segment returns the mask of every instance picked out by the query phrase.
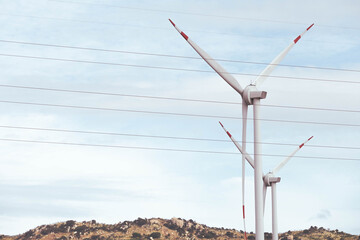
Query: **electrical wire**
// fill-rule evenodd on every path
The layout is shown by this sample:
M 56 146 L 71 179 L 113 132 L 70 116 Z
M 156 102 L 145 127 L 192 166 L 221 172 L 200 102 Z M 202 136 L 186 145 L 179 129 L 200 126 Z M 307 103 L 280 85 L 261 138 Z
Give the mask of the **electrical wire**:
M 146 138 L 169 139 L 178 140 L 195 141 L 216 142 L 233 142 L 230 140 L 219 139 L 203 138 L 186 137 L 170 136 L 150 135 L 140 134 L 124 133 L 114 132 L 90 131 L 81 130 L 59 129 L 49 128 L 27 127 L 22 126 L 18 126 L 0 125 L 0 128 L 16 129 L 27 130 L 46 131 L 53 132 L 76 133 L 85 134 L 106 135 L 113 136 L 139 137 Z M 306 147 L 336 149 L 360 150 L 360 147 L 342 146 L 320 145 L 316 145 L 306 144 Z M 289 146 L 299 146 L 299 144 L 289 143 L 267 142 L 262 142 L 260 143 L 266 145 Z M 255 142 L 249 141 L 247 143 L 253 143 Z
M 37 87 L 2 84 L 0 84 L 0 87 L 16 88 L 20 89 L 37 90 L 48 91 L 61 92 L 72 93 L 87 94 L 102 95 L 109 96 L 126 97 L 143 98 L 147 99 L 168 100 L 178 101 L 193 102 L 207 103 L 216 104 L 222 104 L 239 105 L 242 103 L 236 102 L 223 101 L 211 100 L 200 99 L 178 98 L 171 97 L 155 96 L 144 95 L 128 94 L 119 93 L 103 92 L 92 91 L 76 90 L 67 89 L 51 88 Z M 313 107 L 295 106 L 283 105 L 265 104 L 261 104 L 262 107 L 284 108 L 289 109 L 301 109 L 305 110 L 326 111 L 340 112 L 355 113 L 360 113 L 360 110 L 343 109 L 327 108 Z
M 91 110 L 101 110 L 108 111 L 125 112 L 138 113 L 147 114 L 170 115 L 175 116 L 198 117 L 209 118 L 224 119 L 228 119 L 239 120 L 243 117 L 228 116 L 212 115 L 201 114 L 179 113 L 171 112 L 149 111 L 142 110 L 126 109 L 105 108 L 101 107 L 80 106 L 70 105 L 57 104 L 39 103 L 16 101 L 0 100 L 0 103 L 17 104 L 28 105 L 39 106 L 54 107 L 67 108 L 71 108 Z M 335 123 L 327 122 L 307 121 L 287 120 L 273 119 L 269 119 L 259 118 L 259 120 L 266 122 L 277 122 L 297 124 L 303 124 L 326 125 L 335 126 L 352 127 L 360 127 L 360 124 Z M 253 118 L 246 118 L 249 120 L 253 120 Z
M 62 45 L 53 44 L 39 43 L 31 42 L 17 41 L 0 39 L 0 42 L 7 43 L 18 44 L 38 46 L 50 47 L 61 48 L 73 49 L 84 50 L 94 51 L 109 52 L 116 53 L 129 54 L 149 56 L 163 57 L 174 58 L 189 59 L 204 60 L 200 57 L 185 56 L 177 55 L 165 54 L 157 53 L 139 52 L 133 51 L 129 51 L 110 49 L 83 47 L 76 46 Z M 242 63 L 246 64 L 261 65 L 266 65 L 264 66 L 273 65 L 283 67 L 302 68 L 309 69 L 328 70 L 335 71 L 356 72 L 360 72 L 360 69 L 347 69 L 341 68 L 325 67 L 307 66 L 301 65 L 279 64 L 274 64 L 261 62 L 247 61 L 238 60 L 218 59 L 213 59 L 220 62 Z
M 279 20 L 267 19 L 253 18 L 249 18 L 234 16 L 223 15 L 207 14 L 197 12 L 190 12 L 178 11 L 170 10 L 158 9 L 154 9 L 135 7 L 129 7 L 116 5 L 106 4 L 95 3 L 83 2 L 72 1 L 62 0 L 50 0 L 48 1 L 57 2 L 75 4 L 87 5 L 100 6 L 107 7 L 124 9 L 131 10 L 138 10 L 152 12 L 171 13 L 187 15 L 218 18 L 231 19 L 235 19 L 247 21 L 268 22 L 276 23 L 289 24 L 303 25 L 309 23 L 294 22 Z M 318 26 L 330 28 L 352 29 L 356 30 L 360 30 L 359 28 L 354 27 L 342 26 L 324 25 L 318 24 Z
M 106 22 L 102 22 L 89 20 L 71 19 L 51 17 L 47 17 L 33 16 L 17 14 L 1 13 L 0 11 L 0 15 L 3 15 L 15 17 L 21 17 L 25 18 L 42 19 L 60 21 L 67 21 L 71 22 L 96 24 L 117 26 L 128 27 L 159 30 L 168 31 L 173 28 L 158 27 L 150 26 L 145 26 L 139 25 L 118 23 Z M 266 39 L 285 40 L 285 39 L 266 36 L 244 35 L 244 34 L 225 32 L 212 31 L 198 30 L 189 30 L 189 29 L 185 31 L 192 32 L 198 32 L 208 34 L 214 34 L 225 35 L 238 36 L 250 38 Z M 356 42 L 338 42 L 319 40 L 311 40 L 305 39 L 301 41 L 312 42 L 314 42 L 322 44 L 327 43 L 333 44 L 350 45 L 358 45 L 358 43 Z
M 144 147 L 136 146 L 112 145 L 100 144 L 90 144 L 82 143 L 66 142 L 44 141 L 30 140 L 18 139 L 0 138 L 0 141 L 18 142 L 27 143 L 51 144 L 60 145 L 66 145 L 81 146 L 94 147 L 117 148 L 127 149 L 146 150 L 168 151 L 175 152 L 187 152 L 196 153 L 219 154 L 238 155 L 242 153 L 230 152 L 218 151 L 196 150 L 168 148 Z M 327 157 L 297 156 L 293 156 L 294 158 L 315 159 L 325 160 L 350 161 L 360 161 L 360 158 L 343 158 Z M 287 155 L 264 154 L 258 154 L 262 156 L 281 157 L 287 157 Z
M 49 60 L 53 61 L 72 62 L 80 63 L 95 64 L 128 67 L 140 68 L 155 69 L 168 70 L 181 71 L 190 72 L 211 73 L 215 73 L 209 70 L 191 69 L 178 68 L 170 67 L 156 66 L 144 65 L 130 64 L 116 63 L 104 62 L 94 61 L 82 60 L 68 59 L 47 57 L 31 56 L 22 55 L 8 54 L 0 53 L 0 56 L 10 57 L 23 58 L 32 59 Z M 233 73 L 229 73 L 234 75 L 251 76 L 255 76 L 253 77 L 263 76 L 271 78 L 287 79 L 300 80 L 309 81 L 332 82 L 343 83 L 360 84 L 360 81 L 340 80 L 330 79 L 312 78 L 298 77 L 286 76 L 264 75 L 255 74 L 247 73 Z

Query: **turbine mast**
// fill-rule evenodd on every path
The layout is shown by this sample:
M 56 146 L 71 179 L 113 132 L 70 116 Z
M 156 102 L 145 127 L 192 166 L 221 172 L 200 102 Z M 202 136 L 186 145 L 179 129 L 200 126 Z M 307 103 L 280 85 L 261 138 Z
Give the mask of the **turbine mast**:
M 255 194 L 255 220 L 256 236 L 256 240 L 264 240 L 264 230 L 263 209 L 264 209 L 263 202 L 263 180 L 262 163 L 261 146 L 260 123 L 260 117 L 259 113 L 260 107 L 260 97 L 256 98 L 253 98 L 253 104 L 254 138 L 254 172 Z
M 272 202 L 272 240 L 278 240 L 278 225 L 277 208 L 277 199 L 276 186 L 276 182 L 272 183 L 271 184 Z

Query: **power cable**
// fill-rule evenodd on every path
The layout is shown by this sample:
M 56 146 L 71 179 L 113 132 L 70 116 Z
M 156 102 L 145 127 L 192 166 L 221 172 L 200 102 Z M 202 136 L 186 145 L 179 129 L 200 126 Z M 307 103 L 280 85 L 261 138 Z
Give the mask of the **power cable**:
M 250 18 L 241 17 L 235 16 L 219 15 L 211 14 L 207 14 L 196 12 L 192 12 L 176 11 L 172 10 L 156 9 L 143 8 L 135 7 L 129 7 L 116 5 L 106 4 L 95 3 L 83 2 L 72 1 L 60 0 L 50 0 L 48 1 L 57 2 L 75 4 L 87 5 L 100 6 L 107 7 L 124 9 L 131 10 L 138 10 L 152 12 L 173 13 L 178 14 L 189 15 L 207 17 L 221 18 L 228 19 L 235 19 L 248 21 L 269 22 L 287 24 L 291 24 L 302 25 L 307 24 L 309 23 L 294 22 L 279 20 L 268 19 Z M 359 28 L 344 26 L 340 26 L 324 25 L 318 24 L 318 26 L 330 28 L 336 28 L 347 29 L 360 30 Z
M 241 117 L 229 116 L 210 115 L 202 114 L 178 113 L 171 112 L 149 111 L 142 110 L 124 109 L 107 108 L 99 107 L 82 106 L 68 105 L 56 104 L 40 103 L 26 102 L 16 101 L 0 100 L 0 103 L 17 104 L 28 105 L 39 106 L 54 107 L 67 108 L 71 108 L 91 110 L 97 110 L 112 111 L 123 112 L 140 113 L 147 114 L 170 115 L 175 116 L 198 117 L 210 118 L 223 119 L 229 119 L 238 120 L 242 119 Z M 277 122 L 297 124 L 303 124 L 326 125 L 337 126 L 352 127 L 360 127 L 360 124 L 333 123 L 329 122 L 304 121 L 291 120 L 269 119 L 263 119 L 262 117 L 261 121 L 270 122 Z M 249 120 L 253 120 L 253 118 L 246 118 Z
M 171 97 L 155 96 L 144 95 L 128 94 L 119 93 L 103 92 L 92 91 L 76 90 L 67 89 L 51 88 L 25 86 L 14 85 L 1 84 L 0 83 L 0 87 L 16 88 L 21 89 L 39 90 L 46 91 L 64 92 L 69 93 L 91 94 L 98 95 L 113 96 L 122 97 L 126 97 L 143 98 L 147 99 L 170 100 L 176 101 L 195 102 L 205 103 L 218 104 L 222 104 L 241 105 L 241 103 L 237 102 L 222 101 L 210 100 L 200 99 L 178 98 Z M 325 111 L 344 112 L 351 113 L 360 113 L 360 110 L 341 109 L 329 108 L 312 107 L 296 106 L 283 105 L 265 104 L 261 104 L 262 107 L 284 108 L 291 109 L 299 109 L 308 110 Z
M 238 155 L 242 153 L 230 152 L 217 151 L 197 150 L 182 149 L 168 148 L 142 147 L 138 146 L 130 146 L 116 145 L 94 144 L 79 143 L 67 142 L 44 141 L 30 140 L 18 139 L 0 138 L 0 141 L 18 142 L 27 143 L 51 144 L 60 145 L 66 145 L 81 146 L 94 147 L 117 148 L 127 149 L 146 150 L 166 151 L 177 152 L 187 152 L 196 153 L 219 154 Z M 301 156 L 292 156 L 295 158 L 313 159 L 330 160 L 345 161 L 343 160 L 352 161 L 360 161 L 360 158 L 346 158 L 324 157 Z M 287 155 L 264 154 L 259 154 L 263 156 L 280 157 L 287 157 Z
M 181 71 L 190 72 L 211 73 L 215 72 L 208 70 L 192 69 L 176 68 L 172 67 L 154 66 L 147 65 L 127 64 L 119 63 L 101 62 L 97 61 L 79 60 L 70 59 L 56 58 L 33 56 L 32 56 L 9 54 L 0 53 L 0 56 L 10 57 L 23 58 L 32 59 L 49 60 L 54 61 L 71 62 L 96 64 L 127 67 L 141 68 L 154 69 L 168 70 Z M 251 76 L 255 76 L 253 77 L 263 76 L 271 78 L 289 79 L 311 81 L 330 82 L 347 83 L 356 84 L 360 84 L 360 81 L 341 80 L 329 79 L 311 78 L 299 77 L 283 76 L 267 75 L 263 75 L 247 73 L 229 73 L 234 75 Z
M 47 17 L 33 16 L 17 14 L 0 13 L 0 15 L 3 15 L 15 17 L 21 17 L 25 18 L 42 19 L 60 21 L 65 21 L 82 23 L 86 24 L 87 23 L 93 24 L 110 25 L 116 26 L 141 28 L 168 31 L 173 29 L 169 27 L 167 28 L 163 27 L 145 26 L 139 25 L 118 23 L 106 22 L 102 22 L 89 20 L 71 19 L 51 17 Z M 214 34 L 225 35 L 238 36 L 254 38 L 263 39 L 268 39 L 285 40 L 285 39 L 266 36 L 262 36 L 246 35 L 237 33 L 221 32 L 213 31 L 197 30 L 193 30 L 185 29 L 186 31 L 191 32 L 197 32 L 209 34 Z M 312 42 L 314 42 L 323 44 L 325 43 L 347 45 L 358 45 L 358 43 L 356 42 L 338 42 L 319 40 L 311 40 L 305 39 L 301 41 Z
M 163 57 L 174 58 L 189 59 L 204 60 L 200 57 L 185 56 L 177 55 L 165 54 L 157 53 L 139 52 L 133 51 L 129 51 L 110 49 L 83 47 L 76 46 L 62 45 L 51 44 L 39 43 L 19 41 L 7 40 L 0 39 L 0 42 L 16 44 L 30 45 L 37 46 L 53 47 L 60 48 L 74 49 L 83 50 L 97 51 L 106 52 L 118 53 L 127 54 L 141 55 L 150 56 Z M 267 66 L 270 65 L 274 65 L 284 67 L 302 68 L 311 69 L 328 70 L 335 71 L 356 72 L 360 72 L 360 69 L 347 69 L 341 68 L 323 67 L 309 66 L 301 65 L 279 64 L 274 64 L 261 62 L 247 61 L 238 60 L 218 59 L 213 59 L 220 62 L 242 63 L 246 64 L 263 65 Z
M 147 138 L 170 139 L 179 140 L 194 141 L 217 142 L 232 142 L 231 140 L 204 138 L 185 137 L 171 136 L 152 135 L 138 134 L 126 133 L 112 132 L 90 131 L 78 130 L 62 129 L 46 128 L 30 127 L 18 126 L 0 125 L 0 128 L 16 129 L 27 130 L 46 131 L 55 132 L 76 133 L 87 134 L 104 135 L 115 136 L 138 137 Z M 360 147 L 341 146 L 321 145 L 316 145 L 306 144 L 306 147 L 320 148 L 337 149 L 360 150 Z M 289 143 L 267 142 L 261 142 L 261 144 L 267 145 L 290 146 L 299 146 L 299 144 Z M 253 143 L 255 142 L 249 141 L 247 143 Z

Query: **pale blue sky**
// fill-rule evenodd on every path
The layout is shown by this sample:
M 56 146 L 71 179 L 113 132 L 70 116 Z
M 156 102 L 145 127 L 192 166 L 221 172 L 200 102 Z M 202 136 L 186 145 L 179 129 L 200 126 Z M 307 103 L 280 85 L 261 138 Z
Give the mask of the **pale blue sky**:
M 80 0 L 74 1 L 16 0 L 10 1 L 0 0 L 0 44 L 1 84 L 169 97 L 241 102 L 240 96 L 214 73 L 178 71 L 9 57 L 5 54 L 192 69 L 211 70 L 202 60 L 172 58 L 38 46 L 8 43 L 4 40 L 198 57 L 194 51 L 167 21 L 169 17 L 199 45 L 215 58 L 259 62 L 269 62 L 314 21 L 314 26 L 284 59 L 285 64 L 360 70 L 360 23 L 359 18 L 360 4 L 356 1 L 251 1 L 160 1 Z M 241 214 L 241 155 L 212 154 L 39 144 L 0 141 L 0 190 L 0 234 L 18 234 L 40 225 L 72 219 L 80 221 L 95 219 L 100 222 L 114 223 L 139 217 L 186 218 L 212 226 L 242 229 Z M 359 158 L 360 149 L 339 149 L 307 147 L 298 152 L 299 156 L 319 157 L 319 159 L 294 158 L 279 174 L 283 179 L 278 186 L 280 231 L 309 228 L 312 224 L 360 235 L 358 221 L 360 214 L 360 161 L 326 160 L 320 158 Z M 0 102 L 0 126 L 16 126 L 201 138 L 228 139 L 217 122 L 221 120 L 237 139 L 241 139 L 241 121 L 223 118 L 206 118 L 50 107 L 14 104 Z M 1 101 L 14 101 L 153 111 L 241 117 L 240 105 L 202 103 L 31 90 L 0 86 Z M 360 83 L 325 82 L 275 78 L 269 78 L 261 87 L 269 93 L 263 104 L 359 110 L 359 97 Z M 51 132 L 2 128 L 0 138 L 94 144 L 236 152 L 232 143 L 177 140 Z M 314 134 L 313 145 L 360 147 L 360 127 L 272 122 L 262 122 L 262 141 L 284 143 L 300 143 Z M 262 118 L 304 121 L 359 124 L 359 112 L 336 112 L 262 107 Z M 359 82 L 359 72 L 280 67 L 272 73 L 276 76 L 289 76 Z M 254 231 L 253 170 L 246 166 L 246 199 L 248 231 Z M 263 65 L 221 62 L 229 72 L 258 74 L 263 70 Z M 263 145 L 264 154 L 287 155 L 293 151 L 293 146 Z M 264 156 L 264 172 L 273 168 L 282 158 Z M 265 231 L 271 231 L 270 201 L 266 203 Z M 255 77 L 236 75 L 241 85 L 246 85 Z M 252 125 L 249 121 L 248 137 L 252 139 Z

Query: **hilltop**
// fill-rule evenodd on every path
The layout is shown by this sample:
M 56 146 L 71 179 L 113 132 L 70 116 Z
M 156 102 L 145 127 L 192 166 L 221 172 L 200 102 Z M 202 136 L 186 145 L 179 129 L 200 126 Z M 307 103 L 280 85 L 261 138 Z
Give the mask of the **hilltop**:
M 243 239 L 243 233 L 233 229 L 215 228 L 200 224 L 192 220 L 186 220 L 178 218 L 173 218 L 169 220 L 158 218 L 145 219 L 139 218 L 133 221 L 126 221 L 115 224 L 104 224 L 98 223 L 94 220 L 90 221 L 78 222 L 71 220 L 49 225 L 43 225 L 19 235 L 13 236 L 0 235 L 1 240 L 26 240 L 30 239 L 49 240 L 68 240 L 72 239 L 91 240 L 106 240 L 129 239 L 135 240 L 156 239 L 167 239 L 171 240 L 176 239 L 190 240 L 205 239 L 229 240 L 236 239 Z M 336 230 L 331 231 L 323 228 L 311 227 L 309 229 L 301 231 L 290 231 L 280 234 L 280 239 L 285 240 L 306 240 L 315 239 L 338 240 L 359 240 L 360 236 L 355 236 Z M 250 240 L 255 239 L 254 234 L 250 233 L 247 238 Z M 271 233 L 265 233 L 265 239 L 271 239 Z

